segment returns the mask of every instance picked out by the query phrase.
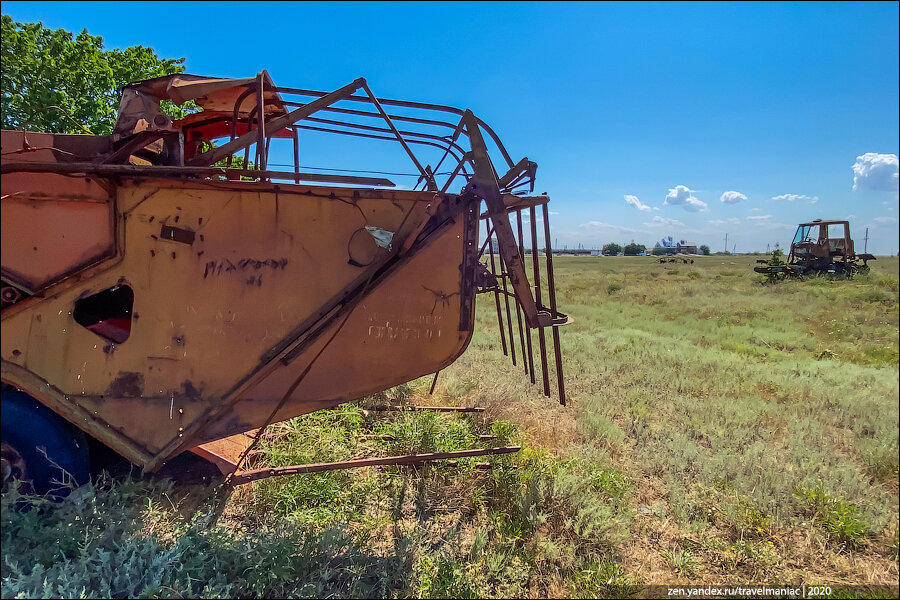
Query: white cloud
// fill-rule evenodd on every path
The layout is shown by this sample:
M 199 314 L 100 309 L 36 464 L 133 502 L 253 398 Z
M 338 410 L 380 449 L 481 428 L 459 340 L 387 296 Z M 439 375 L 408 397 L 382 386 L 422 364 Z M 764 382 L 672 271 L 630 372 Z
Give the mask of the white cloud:
M 897 224 L 898 220 L 893 217 L 877 217 L 873 219 L 873 222 L 880 224 Z
M 762 210 L 759 208 L 751 208 L 750 211 L 754 212 L 758 212 Z
M 708 224 L 718 226 L 729 224 L 740 224 L 741 221 L 740 218 L 732 217 L 733 218 L 720 219 L 716 219 L 708 221 Z
M 726 191 L 721 195 L 720 200 L 723 203 L 731 204 L 735 204 L 742 201 L 746 201 L 748 199 L 746 195 L 736 191 Z
M 644 225 L 651 227 L 661 226 L 674 227 L 684 227 L 684 223 L 675 219 L 662 217 L 658 216 L 654 216 L 651 222 L 645 222 Z
M 665 205 L 673 205 L 680 206 L 686 211 L 690 212 L 707 211 L 707 204 L 694 196 L 692 190 L 683 185 L 678 185 L 669 191 L 664 202 Z
M 651 207 L 642 203 L 636 196 L 632 195 L 624 195 L 625 202 L 629 205 L 633 206 L 641 211 L 651 211 Z
M 774 219 L 773 215 L 768 214 L 766 215 L 752 215 L 745 218 L 750 221 L 754 221 L 758 222 L 763 221 L 768 221 Z
M 865 188 L 882 191 L 898 191 L 898 171 L 900 171 L 900 162 L 897 155 L 893 154 L 867 153 L 857 157 L 853 167 L 854 177 L 853 190 Z
M 811 196 L 799 194 L 780 194 L 782 195 L 773 196 L 771 199 L 775 201 L 786 201 L 791 202 L 799 200 L 809 200 L 813 205 L 819 200 L 818 196 Z
M 590 233 L 607 233 L 611 232 L 618 233 L 637 233 L 638 230 L 611 224 L 599 221 L 592 220 L 578 225 L 579 228 L 584 231 Z

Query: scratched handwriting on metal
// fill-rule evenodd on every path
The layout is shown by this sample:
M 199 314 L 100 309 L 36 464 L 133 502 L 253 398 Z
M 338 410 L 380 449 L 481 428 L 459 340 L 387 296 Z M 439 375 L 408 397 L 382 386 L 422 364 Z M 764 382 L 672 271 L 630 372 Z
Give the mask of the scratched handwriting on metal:
M 442 317 L 428 314 L 417 316 L 401 316 L 383 313 L 373 313 L 369 318 L 368 337 L 376 340 L 393 342 L 400 341 L 437 341 L 441 336 L 441 326 Z
M 273 270 L 284 270 L 288 262 L 288 258 L 258 260 L 250 258 L 241 259 L 234 262 L 227 258 L 226 259 L 206 261 L 203 276 L 205 280 L 208 276 L 235 273 L 242 273 L 259 271 L 264 268 L 270 268 Z

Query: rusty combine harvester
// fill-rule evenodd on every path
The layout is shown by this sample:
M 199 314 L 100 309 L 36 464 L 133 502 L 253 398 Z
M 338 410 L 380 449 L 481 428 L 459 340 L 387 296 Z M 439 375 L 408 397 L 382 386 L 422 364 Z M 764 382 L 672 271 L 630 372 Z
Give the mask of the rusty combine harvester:
M 836 275 L 851 278 L 856 274 L 869 272 L 868 261 L 877 258 L 867 253 L 856 254 L 853 240 L 850 235 L 849 220 L 827 220 L 817 219 L 810 222 L 799 224 L 791 244 L 787 264 L 770 264 L 754 267 L 754 271 L 772 277 L 797 277 L 811 275 Z
M 240 472 L 252 432 L 293 417 L 358 399 L 447 367 L 464 352 L 473 334 L 475 293 L 494 294 L 503 351 L 521 363 L 524 373 L 551 395 L 550 352 L 560 401 L 565 402 L 558 328 L 569 320 L 556 307 L 546 195 L 532 196 L 536 165 L 525 158 L 515 163 L 492 130 L 468 109 L 376 98 L 362 78 L 331 93 L 276 87 L 265 71 L 252 79 L 219 79 L 181 74 L 130 84 L 123 92 L 113 135 L 99 136 L 2 131 L 2 298 L 3 477 L 38 478 L 47 467 L 34 449 L 42 444 L 73 474 L 85 473 L 84 433 L 151 473 L 187 449 L 215 462 L 236 484 L 271 475 L 354 466 L 340 463 Z M 385 178 L 301 171 L 301 132 L 392 142 L 415 168 L 416 185 L 402 190 Z M 174 121 L 159 108 L 165 99 L 180 105 L 192 100 L 203 110 Z M 448 454 L 364 459 L 362 464 L 388 464 L 452 457 Z M 541 270 L 537 222 L 542 215 L 546 265 Z M 529 217 L 531 261 L 526 261 L 523 211 Z M 517 448 L 465 450 L 461 455 L 495 454 Z

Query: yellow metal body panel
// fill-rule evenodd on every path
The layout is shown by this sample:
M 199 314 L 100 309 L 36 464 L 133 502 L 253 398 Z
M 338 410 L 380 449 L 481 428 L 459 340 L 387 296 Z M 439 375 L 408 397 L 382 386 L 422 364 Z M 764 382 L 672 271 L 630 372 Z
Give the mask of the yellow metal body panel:
M 112 186 L 114 229 L 82 228 L 85 245 L 108 243 L 111 230 L 118 231 L 118 254 L 5 310 L 2 320 L 3 379 L 24 389 L 137 464 L 153 469 L 182 449 L 261 426 L 320 350 L 324 351 L 275 416 L 276 421 L 358 398 L 437 370 L 451 363 L 467 347 L 473 319 L 461 319 L 462 299 L 473 291 L 462 284 L 465 230 L 463 218 L 449 219 L 399 267 L 369 283 L 353 310 L 331 321 L 308 347 L 294 349 L 322 309 L 396 253 L 429 217 L 428 208 L 447 197 L 423 192 L 351 189 L 258 183 L 140 179 Z M 110 343 L 74 321 L 72 311 L 78 299 L 118 285 L 129 285 L 135 293 L 130 337 L 121 344 Z M 360 265 L 347 253 L 351 238 L 367 226 L 395 233 L 389 250 L 376 245 L 366 250 L 373 266 Z M 4 239 L 9 207 L 36 202 L 55 219 L 71 214 L 73 203 L 63 198 L 3 201 Z M 27 263 L 28 249 L 19 242 L 3 247 L 3 265 Z M 53 260 L 68 259 L 73 269 L 84 259 L 65 248 Z M 4 174 L 3 195 L 14 187 Z M 41 216 L 32 225 L 39 228 L 45 219 Z M 77 230 L 81 221 L 69 216 Z M 34 182 L 47 175 L 30 175 Z

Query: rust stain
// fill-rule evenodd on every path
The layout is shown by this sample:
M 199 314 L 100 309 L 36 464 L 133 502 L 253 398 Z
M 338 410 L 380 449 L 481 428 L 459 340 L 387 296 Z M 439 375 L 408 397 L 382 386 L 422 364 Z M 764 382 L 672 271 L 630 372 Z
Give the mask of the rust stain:
M 106 393 L 108 396 L 124 398 L 129 397 L 134 398 L 141 397 L 143 393 L 144 379 L 143 374 L 138 372 L 120 372 L 117 378 L 112 381 Z

